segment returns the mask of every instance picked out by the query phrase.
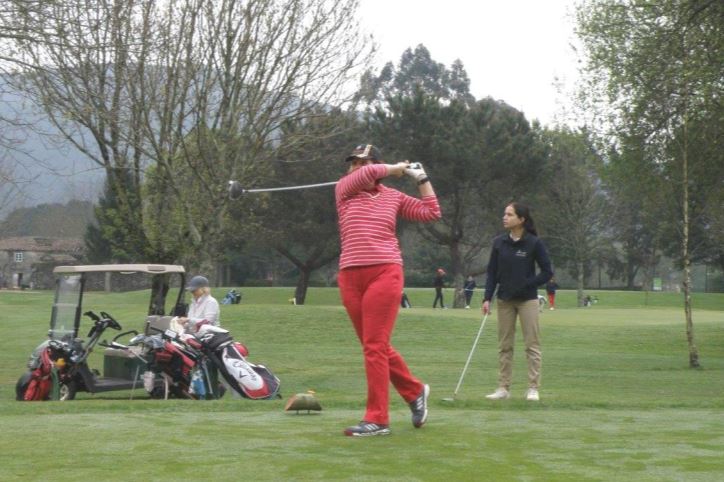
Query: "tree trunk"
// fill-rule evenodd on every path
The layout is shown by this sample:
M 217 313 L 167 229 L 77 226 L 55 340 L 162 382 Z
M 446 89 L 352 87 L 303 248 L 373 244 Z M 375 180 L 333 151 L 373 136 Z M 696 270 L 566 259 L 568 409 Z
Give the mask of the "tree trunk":
M 464 278 L 462 271 L 462 264 L 461 260 L 460 247 L 458 243 L 454 242 L 450 246 L 451 270 L 450 268 L 454 291 L 453 308 L 465 308 L 465 299 L 463 290 Z
M 683 290 L 684 292 L 684 306 L 686 325 L 686 332 L 689 354 L 689 366 L 692 368 L 700 368 L 698 349 L 694 340 L 694 331 L 692 314 L 691 293 L 691 263 L 689 245 L 689 197 L 688 174 L 688 138 L 686 114 L 685 113 L 683 128 L 682 177 L 683 188 L 682 193 L 683 225 L 682 248 L 682 256 L 684 268 Z
M 579 307 L 584 306 L 583 300 L 584 296 L 583 289 L 584 291 L 584 264 L 583 260 L 577 260 L 577 302 Z
M 152 276 L 151 298 L 148 311 L 148 315 L 165 315 L 174 310 L 165 310 L 166 298 L 170 288 L 169 281 L 170 276 L 166 274 Z
M 332 254 L 322 255 L 323 247 L 319 247 L 304 261 L 295 256 L 286 248 L 282 246 L 275 246 L 276 251 L 286 258 L 298 269 L 300 273 L 295 291 L 295 303 L 299 305 L 304 304 L 311 274 L 316 270 L 325 266 L 332 261 L 339 255 L 339 251 L 335 250 Z
M 305 302 L 306 295 L 311 274 L 312 270 L 306 267 L 302 267 L 304 268 L 300 268 L 300 274 L 297 283 L 295 291 L 295 303 L 298 305 L 303 305 Z
M 634 266 L 634 262 L 630 259 L 631 257 L 630 255 L 626 265 L 626 286 L 628 290 L 633 290 L 635 287 L 635 281 L 636 271 Z
M 601 265 L 601 261 L 599 260 L 597 265 L 598 275 L 598 289 L 601 289 L 602 287 L 602 282 Z

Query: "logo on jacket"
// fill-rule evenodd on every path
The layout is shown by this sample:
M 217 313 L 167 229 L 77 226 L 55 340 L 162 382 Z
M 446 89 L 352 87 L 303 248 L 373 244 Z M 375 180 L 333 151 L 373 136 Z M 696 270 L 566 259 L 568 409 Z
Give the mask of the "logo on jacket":
M 515 254 L 515 256 L 520 257 L 525 257 L 527 256 L 527 252 L 523 250 L 519 249 L 518 249 Z

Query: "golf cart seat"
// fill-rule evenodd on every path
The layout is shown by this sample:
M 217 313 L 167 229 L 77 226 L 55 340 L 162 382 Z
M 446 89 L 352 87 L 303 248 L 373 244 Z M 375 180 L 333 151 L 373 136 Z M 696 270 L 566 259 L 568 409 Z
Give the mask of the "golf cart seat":
M 104 376 L 109 377 L 132 380 L 137 372 L 140 365 L 143 371 L 145 366 L 138 356 L 142 350 L 141 347 L 133 346 L 126 349 L 106 348 L 103 353 L 104 357 Z M 162 330 L 168 329 L 172 316 L 164 316 L 152 315 L 147 317 L 143 333 L 150 336 L 159 332 L 151 330 L 151 327 Z
M 164 331 L 169 329 L 171 319 L 174 317 L 170 316 L 166 316 L 152 315 L 147 317 L 144 334 L 149 335 L 157 334 L 158 332 L 151 329 L 152 328 Z
M 140 376 L 145 369 L 145 364 L 139 357 L 142 347 L 132 346 L 127 349 L 106 348 L 103 353 L 104 366 L 103 374 L 105 378 L 111 378 L 127 380 L 133 380 L 136 375 Z

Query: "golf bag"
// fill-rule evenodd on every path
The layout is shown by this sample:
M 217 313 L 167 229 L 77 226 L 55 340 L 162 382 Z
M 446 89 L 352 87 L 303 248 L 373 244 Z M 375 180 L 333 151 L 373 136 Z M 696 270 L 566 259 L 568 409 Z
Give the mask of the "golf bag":
M 235 289 L 231 289 L 225 296 L 222 300 L 220 304 L 239 304 L 241 300 L 242 296 L 238 291 L 237 293 Z
M 200 349 L 183 341 L 174 331 L 170 330 L 153 335 L 138 335 L 131 340 L 129 345 L 143 347 L 142 356 L 148 360 L 147 371 L 144 375 L 144 388 L 154 398 L 166 398 L 170 395 L 177 398 L 205 398 L 205 396 L 198 397 L 192 388 L 193 376 L 203 368 L 203 357 Z M 155 374 L 160 375 L 165 381 L 165 389 L 154 384 Z M 205 389 L 203 395 L 207 394 Z
M 195 336 L 201 343 L 207 356 L 216 366 L 225 384 L 236 394 L 244 398 L 257 400 L 279 398 L 280 380 L 265 366 L 252 364 L 247 361 L 248 351 L 243 344 L 235 342 L 228 331 L 218 327 L 209 325 L 203 325 Z
M 34 351 L 28 364 L 29 371 L 25 374 L 21 376 L 16 385 L 16 400 L 23 401 L 39 401 L 49 399 L 53 385 L 53 371 L 55 366 L 54 362 L 51 358 L 51 349 L 49 346 L 50 342 L 46 341 L 39 346 Z
M 401 297 L 401 308 L 411 308 L 411 304 L 408 297 L 404 291 L 403 290 Z

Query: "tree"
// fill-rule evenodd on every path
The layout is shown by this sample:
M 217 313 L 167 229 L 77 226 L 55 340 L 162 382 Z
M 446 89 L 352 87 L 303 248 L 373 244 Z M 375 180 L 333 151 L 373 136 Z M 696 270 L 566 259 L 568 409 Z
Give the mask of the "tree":
M 414 50 L 406 50 L 396 68 L 389 63 L 377 77 L 369 73 L 364 77 L 361 93 L 369 105 L 368 118 L 372 135 L 384 148 L 388 159 L 392 156 L 422 162 L 430 175 L 441 205 L 443 217 L 438 223 L 417 226 L 419 231 L 427 241 L 446 250 L 449 256 L 449 271 L 456 289 L 455 308 L 464 306 L 463 286 L 465 274 L 483 270 L 472 263 L 483 263 L 481 252 L 498 228 L 502 203 L 531 192 L 543 159 L 543 151 L 536 132 L 520 112 L 502 102 L 487 98 L 477 102 L 469 92 L 467 77 L 461 62 L 455 62 L 450 70 L 433 60 L 425 47 L 419 46 Z
M 124 217 L 125 211 L 118 200 L 117 189 L 113 188 L 111 182 L 106 181 L 103 194 L 94 209 L 95 217 L 95 222 L 88 222 L 84 237 L 86 245 L 86 256 L 90 262 L 99 263 L 108 262 L 127 263 L 141 261 L 146 261 L 143 253 L 147 252 L 148 245 L 146 236 L 139 236 L 140 229 L 127 230 L 127 221 Z M 122 171 L 117 175 L 117 179 L 122 179 L 129 176 L 128 171 Z M 133 191 L 129 189 L 126 193 L 126 199 Z
M 320 108 L 332 108 L 345 102 L 344 85 L 360 65 L 366 62 L 369 51 L 367 37 L 357 34 L 354 21 L 357 4 L 355 0 L 291 0 L 281 1 L 264 0 L 253 2 L 224 1 L 214 7 L 209 2 L 199 13 L 199 20 L 189 20 L 188 24 L 162 30 L 162 44 L 173 47 L 187 27 L 190 31 L 188 45 L 181 53 L 167 56 L 156 61 L 162 68 L 138 82 L 154 100 L 164 98 L 167 84 L 181 98 L 189 97 L 192 107 L 187 114 L 182 110 L 169 112 L 162 103 L 150 102 L 144 117 L 155 119 L 169 115 L 173 118 L 168 135 L 164 136 L 150 124 L 145 125 L 149 138 L 154 140 L 152 155 L 187 213 L 193 212 L 192 204 L 200 205 L 204 214 L 199 217 L 189 216 L 187 222 L 190 241 L 200 251 L 212 254 L 224 251 L 218 242 L 224 238 L 229 198 L 225 191 L 227 179 L 235 179 L 246 185 L 263 181 L 271 176 L 275 151 L 291 147 L 304 140 L 280 135 L 284 123 L 314 117 Z M 197 180 L 200 195 L 188 200 L 176 179 L 176 172 L 191 171 Z M 180 81 L 165 78 L 164 71 L 170 69 L 182 73 Z M 183 123 L 189 120 L 195 127 L 193 137 L 184 135 Z
M 9 206 L 12 200 L 21 192 L 22 184 L 18 178 L 15 171 L 14 166 L 10 166 L 10 163 L 7 161 L 8 157 L 4 152 L 0 152 L 0 206 Z
M 545 200 L 540 203 L 541 209 L 540 221 L 545 230 L 542 234 L 551 244 L 552 257 L 567 266 L 572 275 L 576 278 L 578 306 L 583 306 L 585 274 L 591 263 L 603 248 L 603 239 L 606 203 L 597 174 L 601 161 L 594 151 L 585 134 L 571 131 L 565 128 L 556 130 L 545 130 L 543 137 L 548 146 L 549 156 L 541 182 L 548 187 L 540 196 Z
M 0 222 L 0 232 L 4 237 L 19 236 L 64 237 L 81 237 L 89 221 L 93 220 L 93 204 L 88 201 L 73 200 L 65 204 L 54 203 L 50 204 L 42 204 L 29 208 L 18 208 L 9 213 L 4 221 Z
M 156 165 L 155 177 L 167 186 L 167 204 L 180 207 L 189 243 L 200 257 L 199 265 L 210 271 L 227 221 L 228 200 L 225 189 L 229 177 L 248 183 L 262 179 L 279 141 L 279 132 L 283 121 L 311 116 L 318 106 L 336 106 L 346 101 L 345 84 L 370 53 L 369 38 L 358 34 L 356 23 L 357 0 L 268 0 L 203 2 L 198 0 L 144 1 L 137 0 L 37 2 L 32 9 L 23 8 L 24 0 L 13 0 L 14 14 L 2 17 L 4 24 L 21 25 L 34 36 L 12 38 L 13 58 L 22 74 L 15 83 L 42 107 L 67 140 L 105 169 L 127 230 L 150 247 L 138 256 L 153 256 L 164 248 L 153 245 L 146 228 L 156 223 L 142 218 L 158 211 L 143 209 L 143 176 L 146 169 Z M 189 173 L 193 174 L 197 195 L 188 197 Z
M 299 273 L 295 291 L 296 304 L 304 304 L 311 275 L 315 270 L 322 268 L 338 258 L 340 249 L 333 188 L 322 188 L 298 191 L 274 193 L 269 198 L 262 221 L 264 228 L 261 233 L 265 238 L 270 240 L 275 250 L 295 266 Z M 308 184 L 326 180 L 336 180 L 346 167 L 341 160 L 354 144 L 349 141 L 360 137 L 363 129 L 355 111 L 342 111 L 338 109 L 320 112 L 315 116 L 304 121 L 289 121 L 283 126 L 283 138 L 297 139 L 294 143 L 282 142 L 290 147 L 279 153 L 280 157 L 274 165 L 274 179 L 283 185 Z
M 653 282 L 653 271 L 660 258 L 662 233 L 661 221 L 656 215 L 658 206 L 664 203 L 662 186 L 654 179 L 649 182 L 641 182 L 642 179 L 650 178 L 649 173 L 655 167 L 644 153 L 644 141 L 636 136 L 621 136 L 620 145 L 609 149 L 606 163 L 601 167 L 602 184 L 607 196 L 607 213 L 605 222 L 610 227 L 605 234 L 605 241 L 610 247 L 610 254 L 606 261 L 609 266 L 609 276 L 623 280 L 627 289 L 636 289 L 635 280 L 640 271 L 644 272 L 643 289 L 650 290 Z
M 696 147 L 709 144 L 722 137 L 723 119 L 721 106 L 722 76 L 721 60 L 724 56 L 724 3 L 710 0 L 667 0 L 655 3 L 631 0 L 626 2 L 598 1 L 582 2 L 577 11 L 578 35 L 583 44 L 588 79 L 587 96 L 592 103 L 604 98 L 610 106 L 607 110 L 614 135 L 621 131 L 635 134 L 645 141 L 646 155 L 651 157 L 657 166 L 649 176 L 663 178 L 672 189 L 668 207 L 678 207 L 676 229 L 671 231 L 678 234 L 678 257 L 683 268 L 684 311 L 690 367 L 699 367 L 699 352 L 695 342 L 691 298 L 692 227 L 698 222 L 693 210 L 692 188 L 699 179 L 694 176 L 722 164 L 722 150 L 703 156 Z
M 134 24 L 140 9 L 133 1 L 107 3 L 74 0 L 67 2 L 6 2 L 13 7 L 2 19 L 2 28 L 14 28 L 15 35 L 10 43 L 16 70 L 4 79 L 35 102 L 66 140 L 106 171 L 108 188 L 112 193 L 117 213 L 115 222 L 123 224 L 122 230 L 131 238 L 142 240 L 126 252 L 142 260 L 145 250 L 138 251 L 134 248 L 147 246 L 142 227 L 140 190 L 144 158 L 139 141 L 129 142 L 126 133 L 139 131 L 139 117 L 131 115 L 126 99 L 124 81 L 128 76 L 132 43 L 139 33 Z
M 409 48 L 404 51 L 397 66 L 389 61 L 376 76 L 372 70 L 366 71 L 362 77 L 359 90 L 357 94 L 357 99 L 366 101 L 369 107 L 384 108 L 387 99 L 397 97 L 414 97 L 418 92 L 437 100 L 457 100 L 469 105 L 476 101 L 469 90 L 470 82 L 461 60 L 455 60 L 449 69 L 443 64 L 435 61 L 427 48 L 420 43 L 414 50 Z

